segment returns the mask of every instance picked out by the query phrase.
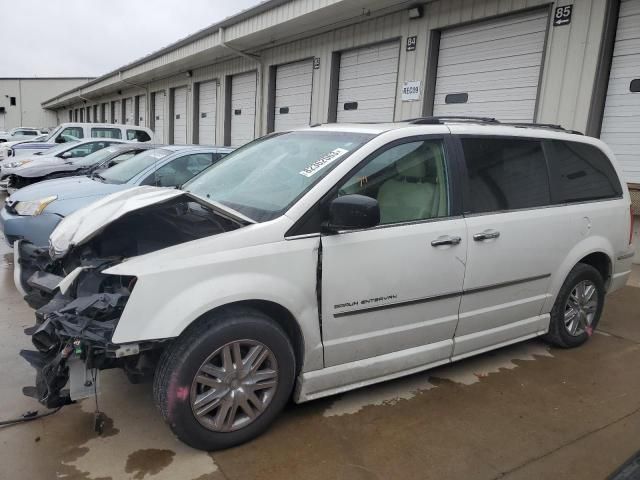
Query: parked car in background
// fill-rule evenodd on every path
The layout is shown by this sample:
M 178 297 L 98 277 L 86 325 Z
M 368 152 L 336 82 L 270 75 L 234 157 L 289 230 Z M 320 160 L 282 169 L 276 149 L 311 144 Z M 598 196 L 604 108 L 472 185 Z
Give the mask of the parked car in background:
M 84 157 L 114 144 L 126 143 L 124 141 L 115 139 L 91 139 L 83 141 L 71 142 L 60 145 L 38 155 L 10 159 L 0 162 L 0 187 L 4 181 L 7 189 L 18 189 L 43 179 L 40 173 L 50 168 L 54 169 L 66 163 L 72 165 L 70 160 Z
M 494 121 L 449 121 L 435 117 L 394 124 L 362 125 L 336 124 L 273 135 L 249 143 L 178 190 L 143 188 L 114 194 L 64 219 L 51 235 L 49 249 L 38 250 L 20 241 L 15 250 L 20 289 L 28 285 L 52 300 L 36 312 L 36 325 L 28 331 L 38 351 L 22 353 L 39 372 L 37 386 L 26 391 L 51 408 L 71 401 L 60 389 L 70 379 L 71 386 L 84 383 L 89 368 L 122 368 L 133 378 L 155 369 L 153 394 L 158 408 L 175 435 L 193 447 L 206 450 L 226 448 L 251 440 L 266 429 L 290 398 L 304 402 L 424 370 L 527 339 L 541 337 L 562 348 L 576 347 L 586 342 L 598 325 L 606 294 L 626 285 L 635 249 L 631 246 L 630 196 L 612 152 L 602 141 L 554 128 L 501 125 Z
M 3 142 L 16 141 L 35 138 L 43 133 L 40 130 L 32 128 L 23 127 L 19 127 L 10 130 L 9 132 L 0 135 L 0 143 Z
M 62 154 L 54 155 L 43 154 L 34 161 L 19 160 L 14 163 L 21 165 L 13 169 L 7 168 L 10 181 L 8 186 L 19 188 L 49 179 L 81 175 L 87 175 L 100 170 L 106 169 L 134 156 L 143 151 L 159 147 L 159 146 L 134 142 L 120 143 L 116 140 L 89 140 L 82 142 L 74 142 L 66 145 L 76 145 Z M 85 156 L 80 154 L 92 149 L 92 153 Z
M 56 128 L 44 141 L 37 143 L 20 144 L 13 147 L 4 153 L 4 156 L 8 158 L 29 155 L 46 150 L 62 143 L 92 138 L 106 138 L 142 142 L 152 142 L 153 138 L 153 133 L 149 128 L 130 125 L 90 123 L 63 123 Z
M 10 141 L 0 143 L 0 162 L 4 160 L 9 156 L 8 154 L 14 146 L 24 143 L 37 142 L 42 142 L 48 138 L 49 133 L 44 133 L 35 137 L 26 140 Z
M 102 172 L 91 175 L 47 180 L 18 190 L 5 200 L 5 206 L 0 212 L 0 226 L 7 242 L 11 245 L 20 238 L 39 246 L 46 246 L 51 232 L 62 219 L 73 212 L 105 196 L 118 191 L 130 189 L 139 185 L 148 185 L 168 187 L 178 187 L 228 154 L 232 149 L 226 147 L 167 146 L 143 152 Z

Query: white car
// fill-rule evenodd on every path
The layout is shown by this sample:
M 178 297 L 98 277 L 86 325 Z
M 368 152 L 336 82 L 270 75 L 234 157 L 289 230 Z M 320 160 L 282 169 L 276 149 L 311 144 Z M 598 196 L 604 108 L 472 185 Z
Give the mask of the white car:
M 22 353 L 39 371 L 37 385 L 26 392 L 51 407 L 70 401 L 62 389 L 70 376 L 71 399 L 93 394 L 92 375 L 96 369 L 122 367 L 133 379 L 154 371 L 154 399 L 173 432 L 191 447 L 208 450 L 228 447 L 250 440 L 265 430 L 290 398 L 303 402 L 428 369 L 529 338 L 543 337 L 556 346 L 570 348 L 586 343 L 598 324 L 606 295 L 626 284 L 632 261 L 630 197 L 610 148 L 598 140 L 552 127 L 511 126 L 488 120 L 450 120 L 434 117 L 394 124 L 364 125 L 335 124 L 271 135 L 248 144 L 183 186 L 184 191 L 142 187 L 114 194 L 65 218 L 51 236 L 49 253 L 16 241 L 16 286 L 35 289 L 27 298 L 41 300 L 31 338 L 38 351 Z

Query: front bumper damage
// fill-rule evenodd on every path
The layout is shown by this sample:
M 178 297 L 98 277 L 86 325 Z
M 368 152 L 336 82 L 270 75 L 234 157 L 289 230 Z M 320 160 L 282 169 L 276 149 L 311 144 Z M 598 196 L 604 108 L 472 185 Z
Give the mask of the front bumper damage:
M 24 393 L 35 398 L 48 407 L 60 406 L 96 392 L 97 371 L 112 368 L 122 368 L 132 382 L 137 383 L 152 376 L 160 354 L 170 339 L 154 338 L 136 343 L 113 344 L 113 336 L 137 281 L 134 276 L 110 275 L 103 272 L 129 258 L 243 227 L 249 222 L 182 192 L 151 187 L 138 187 L 137 191 L 118 192 L 66 217 L 51 235 L 49 249 L 39 248 L 23 240 L 14 244 L 14 281 L 31 307 L 35 309 L 36 324 L 24 332 L 31 337 L 35 350 L 22 351 L 21 355 L 37 370 L 36 385 L 24 389 Z
M 129 290 L 124 288 L 114 293 L 100 293 L 81 297 L 73 300 L 61 293 L 57 294 L 51 302 L 36 312 L 36 325 L 25 330 L 25 334 L 32 336 L 32 342 L 36 350 L 22 350 L 19 354 L 36 369 L 36 385 L 32 387 L 24 387 L 23 393 L 36 399 L 49 408 L 59 407 L 86 396 L 94 390 L 98 370 L 122 366 L 121 347 L 110 342 L 119 317 L 130 294 Z M 83 364 L 84 368 L 71 368 L 74 361 Z M 64 388 L 70 382 L 70 389 Z M 74 377 L 70 376 L 70 372 L 75 372 Z
M 125 277 L 101 274 L 103 270 L 122 260 L 113 258 L 95 258 L 90 261 L 82 260 L 67 276 L 61 263 L 49 260 L 42 250 L 22 242 L 16 248 L 18 252 L 16 265 L 20 266 L 22 282 L 28 290 L 24 297 L 35 310 L 36 324 L 24 331 L 30 337 L 36 350 L 22 350 L 19 354 L 36 369 L 36 385 L 22 389 L 25 395 L 35 398 L 48 408 L 56 408 L 97 393 L 98 371 L 111 368 L 122 368 L 132 382 L 136 383 L 149 376 L 157 355 L 154 350 L 160 342 L 119 345 L 113 343 L 112 339 L 115 329 L 136 281 L 135 277 Z

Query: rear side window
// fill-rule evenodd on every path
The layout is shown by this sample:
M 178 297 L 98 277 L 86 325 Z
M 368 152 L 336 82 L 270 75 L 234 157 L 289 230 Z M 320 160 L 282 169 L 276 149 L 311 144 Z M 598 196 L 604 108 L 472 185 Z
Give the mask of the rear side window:
M 94 138 L 108 138 L 121 139 L 122 134 L 120 129 L 114 128 L 108 128 L 105 127 L 101 128 L 91 128 L 91 136 Z
M 585 143 L 554 140 L 547 140 L 545 145 L 552 181 L 554 185 L 554 195 L 556 203 L 566 203 L 620 197 L 622 193 L 621 185 L 617 175 L 607 156 L 597 147 Z
M 151 140 L 150 136 L 145 131 L 141 130 L 127 130 L 127 140 L 133 141 L 134 140 L 140 142 L 146 142 Z
M 83 129 L 80 127 L 67 127 L 60 133 L 56 140 L 57 143 L 64 143 L 70 141 L 74 141 L 83 138 Z
M 483 137 L 461 138 L 468 173 L 469 197 L 466 201 L 465 210 L 472 213 L 483 213 L 545 206 L 551 203 L 550 189 L 545 157 L 540 141 L 528 139 Z

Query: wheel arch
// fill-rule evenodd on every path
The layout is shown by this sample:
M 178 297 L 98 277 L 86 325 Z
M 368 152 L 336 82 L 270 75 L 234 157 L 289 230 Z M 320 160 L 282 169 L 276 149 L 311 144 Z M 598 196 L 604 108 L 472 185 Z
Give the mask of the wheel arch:
M 566 280 L 571 270 L 580 263 L 587 264 L 594 267 L 602 274 L 606 290 L 610 282 L 613 265 L 614 250 L 609 240 L 600 236 L 593 236 L 584 239 L 573 248 L 568 254 L 552 276 L 551 284 L 549 290 L 549 295 L 543 307 L 541 313 L 549 313 L 553 307 L 560 289 Z
M 304 361 L 305 345 L 303 333 L 298 322 L 293 314 L 285 307 L 273 301 L 258 299 L 251 299 L 232 302 L 216 307 L 197 318 L 193 323 L 222 311 L 236 311 L 240 312 L 244 309 L 254 310 L 264 314 L 281 327 L 290 339 L 294 351 L 296 362 L 296 375 L 300 372 Z

